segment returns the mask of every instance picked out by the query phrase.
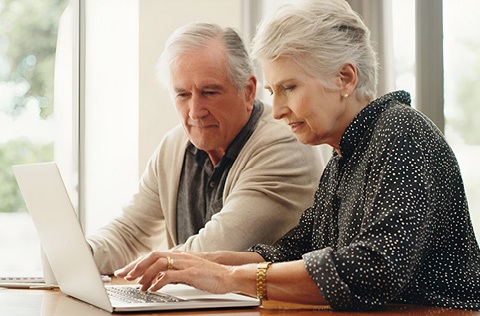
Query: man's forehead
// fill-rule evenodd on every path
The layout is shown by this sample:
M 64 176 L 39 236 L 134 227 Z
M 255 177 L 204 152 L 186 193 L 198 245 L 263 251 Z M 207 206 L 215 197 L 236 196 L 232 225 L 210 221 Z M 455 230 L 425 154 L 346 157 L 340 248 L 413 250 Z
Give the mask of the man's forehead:
M 175 84 L 174 82 L 173 88 L 175 92 L 189 90 L 193 88 L 201 90 L 202 90 L 226 91 L 226 87 L 224 84 L 220 83 L 213 83 L 195 84 L 187 85 Z

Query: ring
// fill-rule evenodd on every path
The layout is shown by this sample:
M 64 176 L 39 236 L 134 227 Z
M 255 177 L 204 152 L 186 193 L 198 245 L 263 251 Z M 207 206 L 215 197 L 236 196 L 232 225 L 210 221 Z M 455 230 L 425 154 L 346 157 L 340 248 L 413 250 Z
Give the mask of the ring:
M 171 258 L 167 256 L 166 258 L 167 260 L 167 270 L 169 270 L 173 269 L 174 260 Z

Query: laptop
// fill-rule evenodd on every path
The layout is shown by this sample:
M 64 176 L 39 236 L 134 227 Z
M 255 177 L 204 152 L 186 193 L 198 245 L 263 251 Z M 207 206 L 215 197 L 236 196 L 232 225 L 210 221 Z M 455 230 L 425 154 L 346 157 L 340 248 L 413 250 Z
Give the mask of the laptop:
M 259 299 L 235 293 L 221 294 L 212 294 L 187 285 L 175 284 L 168 285 L 156 292 L 139 292 L 137 284 L 113 285 L 105 285 L 95 263 L 90 248 L 87 243 L 56 163 L 45 163 L 18 165 L 13 165 L 13 171 L 29 212 L 41 241 L 42 246 L 61 291 L 70 296 L 110 312 L 158 311 L 167 310 L 215 308 L 252 307 L 261 305 Z M 126 301 L 119 298 L 120 294 L 109 295 L 107 292 L 121 293 L 126 291 L 143 296 L 143 302 Z

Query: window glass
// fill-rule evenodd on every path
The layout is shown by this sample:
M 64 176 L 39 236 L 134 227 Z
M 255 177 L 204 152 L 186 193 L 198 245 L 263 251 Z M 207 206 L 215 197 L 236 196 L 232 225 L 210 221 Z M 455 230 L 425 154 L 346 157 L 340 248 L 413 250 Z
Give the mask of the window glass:
M 480 101 L 480 82 L 478 74 L 480 70 L 480 39 L 478 32 L 470 31 L 480 29 L 480 22 L 475 14 L 480 8 L 480 2 L 475 0 L 467 0 L 460 2 L 453 0 L 443 0 L 444 62 L 444 78 L 445 100 L 444 108 L 445 120 L 445 136 L 455 153 L 458 160 L 464 181 L 472 220 L 478 240 L 480 237 L 480 194 L 480 169 L 476 167 L 475 160 L 480 154 L 480 109 L 478 105 Z M 413 105 L 415 101 L 414 93 L 415 85 L 415 0 L 405 0 L 403 1 L 392 1 L 395 63 L 395 89 L 405 89 L 412 93 Z
M 393 49 L 394 57 L 394 82 L 395 90 L 405 90 L 411 94 L 412 102 L 412 106 L 415 107 L 415 92 L 416 88 L 415 73 L 415 0 L 407 0 L 397 1 L 391 0 L 392 8 Z
M 50 161 L 54 161 L 56 133 L 54 121 L 54 67 L 56 58 L 57 35 L 60 18 L 66 7 L 68 0 L 0 0 L 0 252 L 2 256 L 0 263 L 0 272 L 29 271 L 37 271 L 41 269 L 40 260 L 40 248 L 38 238 L 32 222 L 28 214 L 11 169 L 11 165 L 18 164 Z
M 480 11 L 480 0 L 465 0 L 461 1 L 449 0 L 443 0 L 444 24 L 444 61 L 445 83 L 445 132 L 447 139 L 454 149 L 459 162 L 466 188 L 472 220 L 476 229 L 476 236 L 480 241 L 480 170 L 476 161 L 480 155 L 480 39 L 480 21 L 477 16 Z

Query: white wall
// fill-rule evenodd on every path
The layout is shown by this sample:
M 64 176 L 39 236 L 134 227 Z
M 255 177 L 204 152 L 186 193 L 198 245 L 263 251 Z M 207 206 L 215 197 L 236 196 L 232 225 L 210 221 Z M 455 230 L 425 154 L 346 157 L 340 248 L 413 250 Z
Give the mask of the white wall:
M 86 230 L 93 229 L 106 222 L 125 201 L 125 197 L 134 190 L 137 177 L 138 153 L 138 59 L 138 2 L 129 0 L 85 0 L 85 70 L 82 124 L 84 135 L 81 162 L 81 195 L 80 208 L 85 217 Z
M 167 130 L 179 123 L 174 107 L 166 91 L 160 85 L 155 77 L 155 66 L 161 53 L 164 48 L 164 44 L 169 35 L 178 27 L 194 21 L 211 22 L 224 26 L 229 26 L 241 30 L 241 0 L 162 0 L 141 0 L 140 5 L 139 32 L 140 45 L 139 82 L 139 163 L 138 169 L 142 172 L 152 152 L 156 147 Z
M 121 212 L 121 206 L 127 202 L 135 190 L 138 178 L 141 174 L 150 156 L 166 132 L 179 122 L 167 92 L 160 85 L 155 77 L 155 65 L 168 37 L 175 28 L 193 21 L 205 21 L 241 29 L 241 0 L 85 0 L 85 66 L 83 130 L 84 135 L 82 176 L 80 209 L 85 215 L 85 229 L 87 233 L 99 228 Z

